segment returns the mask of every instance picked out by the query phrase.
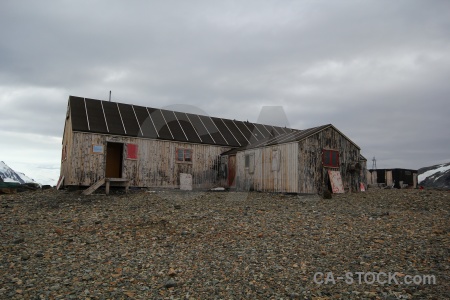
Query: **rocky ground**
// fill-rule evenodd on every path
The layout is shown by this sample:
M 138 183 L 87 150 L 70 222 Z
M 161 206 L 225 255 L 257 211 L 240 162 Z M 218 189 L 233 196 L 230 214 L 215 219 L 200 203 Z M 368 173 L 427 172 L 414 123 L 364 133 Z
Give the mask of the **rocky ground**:
M 83 196 L 76 192 L 48 190 L 0 196 L 0 227 L 1 231 L 0 258 L 0 299 L 450 299 L 450 193 L 445 191 L 417 190 L 386 190 L 372 189 L 364 193 L 333 195 L 332 199 L 324 200 L 314 196 L 250 193 L 218 192 L 136 191 L 126 194 Z M 411 275 L 416 281 L 428 279 L 435 278 L 435 284 L 401 284 Z M 380 283 L 372 275 L 381 272 Z M 399 272 L 389 279 L 387 274 Z

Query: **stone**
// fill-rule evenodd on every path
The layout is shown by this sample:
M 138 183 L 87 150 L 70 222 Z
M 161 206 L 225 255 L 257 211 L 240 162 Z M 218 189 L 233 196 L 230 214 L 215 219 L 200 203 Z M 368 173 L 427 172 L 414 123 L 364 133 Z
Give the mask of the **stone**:
M 170 280 L 167 280 L 164 286 L 166 288 L 172 288 L 177 286 L 177 285 L 176 281 L 172 278 L 168 279 Z

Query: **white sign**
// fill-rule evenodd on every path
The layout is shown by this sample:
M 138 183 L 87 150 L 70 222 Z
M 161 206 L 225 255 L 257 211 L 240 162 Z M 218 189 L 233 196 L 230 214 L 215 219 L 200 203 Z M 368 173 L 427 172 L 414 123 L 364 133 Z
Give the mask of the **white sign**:
M 192 190 L 192 175 L 190 174 L 184 173 L 180 173 L 180 190 Z

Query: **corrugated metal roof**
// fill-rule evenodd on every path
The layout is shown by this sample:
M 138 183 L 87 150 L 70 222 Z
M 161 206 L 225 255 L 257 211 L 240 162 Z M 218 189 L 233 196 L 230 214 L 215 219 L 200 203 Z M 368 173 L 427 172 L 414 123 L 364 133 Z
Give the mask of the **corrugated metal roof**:
M 69 104 L 73 130 L 76 131 L 140 137 L 196 143 L 219 145 L 234 147 L 241 147 L 260 143 L 266 140 L 272 140 L 278 137 L 280 138 L 299 131 L 293 129 L 220 118 L 206 116 L 147 107 L 72 96 L 69 96 Z

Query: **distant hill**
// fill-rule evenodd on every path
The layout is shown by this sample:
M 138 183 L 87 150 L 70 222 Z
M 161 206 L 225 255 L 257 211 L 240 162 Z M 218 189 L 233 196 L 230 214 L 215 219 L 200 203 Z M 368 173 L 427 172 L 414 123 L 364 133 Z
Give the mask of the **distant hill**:
M 30 183 L 36 183 L 34 180 L 28 177 L 24 174 L 16 171 L 12 169 L 2 161 L 0 161 L 0 177 L 3 182 L 16 182 L 21 184 Z
M 419 185 L 426 187 L 430 187 L 450 189 L 450 163 L 444 163 L 446 164 L 441 164 L 428 167 L 420 168 L 418 171 L 418 179 Z

